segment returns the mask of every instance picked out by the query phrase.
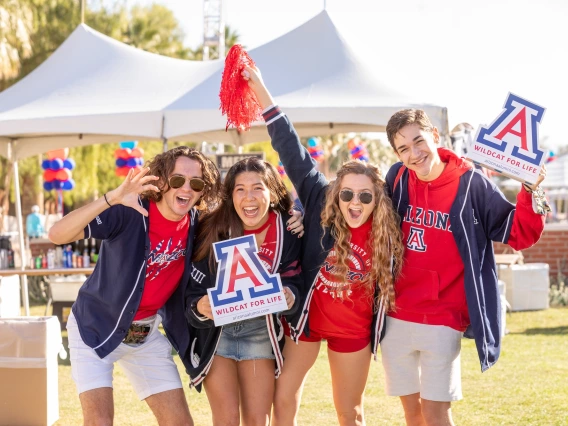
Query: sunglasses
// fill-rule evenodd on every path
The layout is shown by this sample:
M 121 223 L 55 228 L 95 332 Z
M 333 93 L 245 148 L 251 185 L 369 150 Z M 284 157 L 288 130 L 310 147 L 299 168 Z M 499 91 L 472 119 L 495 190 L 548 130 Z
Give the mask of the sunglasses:
M 349 202 L 353 199 L 356 194 L 359 200 L 362 204 L 370 204 L 373 200 L 373 194 L 370 192 L 362 192 L 356 193 L 349 189 L 344 189 L 340 191 L 339 196 L 341 200 L 345 202 Z
M 202 192 L 205 186 L 205 181 L 200 178 L 187 178 L 181 175 L 172 175 L 168 180 L 169 186 L 174 189 L 180 188 L 185 184 L 186 180 L 189 180 L 190 187 L 193 191 L 198 192 Z

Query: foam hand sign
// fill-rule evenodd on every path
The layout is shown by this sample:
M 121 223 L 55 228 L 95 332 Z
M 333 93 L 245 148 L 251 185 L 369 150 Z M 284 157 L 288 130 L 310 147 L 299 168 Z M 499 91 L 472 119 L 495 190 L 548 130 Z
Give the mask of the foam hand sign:
M 468 157 L 476 163 L 504 174 L 516 180 L 533 185 L 536 181 L 545 158 L 544 151 L 538 147 L 538 127 L 546 109 L 531 102 L 510 93 L 505 103 L 503 110 L 490 126 L 480 126 L 476 137 L 468 151 Z
M 214 288 L 208 289 L 208 293 L 212 309 L 215 325 L 217 326 L 265 315 L 276 312 L 287 310 L 287 305 L 279 274 L 270 274 L 263 266 L 257 252 L 256 240 L 252 234 L 242 237 L 231 239 L 213 244 L 213 248 L 218 265 L 216 284 Z

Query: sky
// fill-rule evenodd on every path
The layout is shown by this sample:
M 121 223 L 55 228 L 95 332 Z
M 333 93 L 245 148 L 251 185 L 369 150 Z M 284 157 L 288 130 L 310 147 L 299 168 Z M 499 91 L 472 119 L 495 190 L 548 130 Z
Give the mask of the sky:
M 568 135 L 564 128 L 565 119 L 563 102 L 568 99 L 568 26 L 564 23 L 568 15 L 568 1 L 563 0 L 287 0 L 223 0 L 224 21 L 240 34 L 241 43 L 250 49 L 279 37 L 310 19 L 325 8 L 341 34 L 381 81 L 426 102 L 436 103 L 448 107 L 450 129 L 460 122 L 469 122 L 476 128 L 481 124 L 489 125 L 501 112 L 509 92 L 546 108 L 539 132 L 541 143 L 553 150 L 568 144 Z M 186 35 L 186 43 L 190 48 L 199 45 L 203 37 L 203 0 L 127 0 L 128 5 L 158 3 L 166 5 L 173 11 Z

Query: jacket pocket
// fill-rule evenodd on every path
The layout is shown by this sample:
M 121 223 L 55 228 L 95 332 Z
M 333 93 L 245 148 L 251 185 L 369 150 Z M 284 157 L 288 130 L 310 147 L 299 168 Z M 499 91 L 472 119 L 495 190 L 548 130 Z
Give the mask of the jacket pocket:
M 403 267 L 403 275 L 398 281 L 395 288 L 396 294 L 396 306 L 402 308 L 412 310 L 424 302 L 430 302 L 439 300 L 439 277 L 437 272 L 435 271 L 408 266 Z

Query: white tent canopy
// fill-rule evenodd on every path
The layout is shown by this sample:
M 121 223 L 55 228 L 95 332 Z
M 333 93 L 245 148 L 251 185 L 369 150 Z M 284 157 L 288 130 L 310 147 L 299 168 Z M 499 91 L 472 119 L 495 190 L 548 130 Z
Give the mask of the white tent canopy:
M 0 155 L 14 160 L 60 148 L 131 139 L 160 139 L 163 135 L 163 108 L 206 78 L 223 65 L 221 61 L 201 62 L 180 60 L 149 53 L 126 45 L 93 30 L 82 23 L 45 62 L 24 79 L 0 94 Z M 10 154 L 8 150 L 9 141 L 13 141 Z
M 377 77 L 378 71 L 370 72 L 355 55 L 332 22 L 327 12 L 323 11 L 306 23 L 286 34 L 249 52 L 263 74 L 263 78 L 278 104 L 283 108 L 294 124 L 300 136 L 309 136 L 359 131 L 384 131 L 387 121 L 393 113 L 404 107 L 415 107 L 424 109 L 443 135 L 448 135 L 447 109 L 438 106 L 416 103 L 381 82 Z M 254 127 L 248 132 L 225 131 L 226 119 L 220 115 L 218 96 L 222 73 L 221 68 L 198 86 L 191 89 L 165 109 L 165 136 L 171 140 L 204 140 L 212 142 L 231 142 L 238 145 L 269 139 L 264 125 Z

